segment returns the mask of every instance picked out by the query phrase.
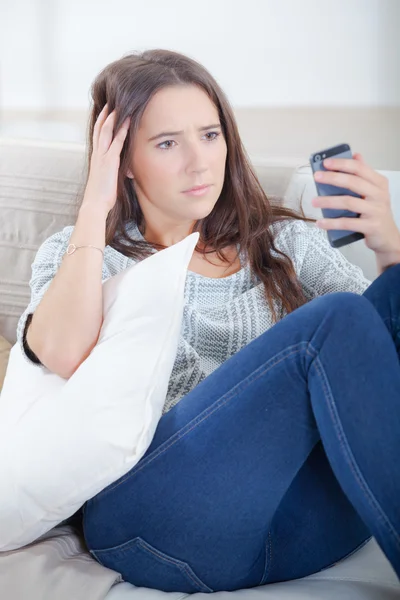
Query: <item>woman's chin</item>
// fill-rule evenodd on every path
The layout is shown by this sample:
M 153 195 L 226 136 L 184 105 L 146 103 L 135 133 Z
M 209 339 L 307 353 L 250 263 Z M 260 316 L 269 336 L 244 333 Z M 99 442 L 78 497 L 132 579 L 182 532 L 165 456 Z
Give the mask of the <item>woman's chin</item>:
M 209 215 L 212 211 L 214 209 L 215 203 L 212 204 L 208 202 L 209 203 L 205 203 L 202 205 L 194 206 L 189 209 L 191 210 L 188 210 L 188 214 L 190 214 L 190 218 L 195 220 L 199 220 L 203 219 Z

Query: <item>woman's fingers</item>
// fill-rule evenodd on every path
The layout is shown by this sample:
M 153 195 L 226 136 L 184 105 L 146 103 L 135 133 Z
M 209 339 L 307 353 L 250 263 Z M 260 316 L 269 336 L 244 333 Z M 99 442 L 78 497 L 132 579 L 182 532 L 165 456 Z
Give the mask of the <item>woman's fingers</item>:
M 116 117 L 115 110 L 108 114 L 105 106 L 97 118 L 93 133 L 93 151 L 90 160 L 90 166 L 88 179 L 85 192 L 84 203 L 88 204 L 92 203 L 101 210 L 106 210 L 107 215 L 114 206 L 117 200 L 118 180 L 120 161 L 120 152 L 128 130 L 130 118 L 126 119 L 115 135 L 113 134 Z
M 130 118 L 128 117 L 121 126 L 118 132 L 114 135 L 116 113 L 114 109 L 108 116 L 106 110 L 107 105 L 105 105 L 98 118 L 95 125 L 93 135 L 93 144 L 96 139 L 96 148 L 101 154 L 105 154 L 110 151 L 120 154 L 129 126 Z
M 122 148 L 129 130 L 130 120 L 130 116 L 124 121 L 119 130 L 114 137 L 114 139 L 110 147 L 110 151 L 120 155 Z
M 98 145 L 98 149 L 101 154 L 106 154 L 110 147 L 112 141 L 114 124 L 115 120 L 115 109 L 106 117 L 100 129 L 99 136 Z
M 365 164 L 365 162 L 361 154 L 359 153 L 355 153 L 353 156 L 354 159 L 357 160 L 362 163 Z
M 375 207 L 373 203 L 369 202 L 364 199 L 360 199 L 353 196 L 345 195 L 341 195 L 339 196 L 320 196 L 313 198 L 311 202 L 313 206 L 330 209 L 346 210 L 368 216 L 372 215 L 375 211 Z
M 108 106 L 107 102 L 103 108 L 100 112 L 96 120 L 93 131 L 93 147 L 96 151 L 98 147 L 99 137 L 100 131 L 105 120 L 107 116 Z
M 377 186 L 381 186 L 385 178 L 384 176 L 380 174 L 375 170 L 364 162 L 360 154 L 356 154 L 357 158 L 348 159 L 338 158 L 331 158 L 324 160 L 324 165 L 327 170 L 326 173 L 340 172 L 342 175 L 349 174 L 349 179 L 352 175 Z M 359 193 L 363 193 L 356 190 L 351 190 Z
M 377 186 L 369 180 L 357 175 L 349 174 L 348 172 L 324 171 L 317 171 L 314 176 L 315 180 L 319 182 L 345 188 L 365 197 L 374 195 Z

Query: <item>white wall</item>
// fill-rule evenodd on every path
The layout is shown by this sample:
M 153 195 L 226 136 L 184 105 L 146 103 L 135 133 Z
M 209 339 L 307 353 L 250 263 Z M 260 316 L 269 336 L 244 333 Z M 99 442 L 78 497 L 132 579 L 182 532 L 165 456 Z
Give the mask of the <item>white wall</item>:
M 108 63 L 131 51 L 157 47 L 164 47 L 186 53 L 204 64 L 224 88 L 234 106 L 308 106 L 312 105 L 383 106 L 400 106 L 400 0 L 215 0 L 146 0 L 28 0 L 0 0 L 0 109 L 86 109 L 89 104 L 89 87 L 97 73 Z

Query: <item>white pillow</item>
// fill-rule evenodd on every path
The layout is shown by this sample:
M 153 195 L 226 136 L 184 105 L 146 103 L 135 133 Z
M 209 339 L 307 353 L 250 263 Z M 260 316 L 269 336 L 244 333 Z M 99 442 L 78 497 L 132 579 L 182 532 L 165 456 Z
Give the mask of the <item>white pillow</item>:
M 149 447 L 162 412 L 178 345 L 184 305 L 184 289 L 188 266 L 199 237 L 198 231 L 171 247 L 153 254 L 103 283 L 103 308 L 104 320 L 96 346 L 70 379 L 66 380 L 48 370 L 29 363 L 23 356 L 19 345 L 13 345 L 0 400 L 0 551 L 12 550 L 28 544 L 73 514 L 87 501 L 136 465 Z

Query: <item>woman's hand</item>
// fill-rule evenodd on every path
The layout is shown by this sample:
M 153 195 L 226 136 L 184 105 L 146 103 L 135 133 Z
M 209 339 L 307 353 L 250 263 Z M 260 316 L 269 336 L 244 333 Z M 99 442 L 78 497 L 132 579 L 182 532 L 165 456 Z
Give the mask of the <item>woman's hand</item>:
M 394 220 L 391 206 L 388 179 L 374 170 L 364 162 L 361 154 L 354 154 L 353 159 L 346 159 L 334 158 L 325 160 L 324 165 L 329 172 L 319 171 L 314 174 L 316 181 L 346 188 L 361 195 L 360 199 L 349 195 L 335 196 L 320 196 L 312 200 L 312 206 L 334 209 L 343 209 L 359 213 L 361 217 L 344 217 L 318 220 L 316 225 L 324 229 L 347 230 L 364 233 L 366 246 L 373 250 L 377 255 L 378 262 L 400 262 L 400 232 Z
M 117 188 L 118 174 L 120 162 L 120 155 L 129 127 L 130 118 L 128 117 L 117 132 L 113 133 L 115 122 L 115 110 L 108 114 L 108 106 L 106 103 L 96 120 L 93 132 L 93 150 L 90 162 L 89 174 L 83 201 L 81 206 L 95 206 L 97 211 L 104 211 L 105 217 L 113 207 L 116 201 L 117 195 Z

